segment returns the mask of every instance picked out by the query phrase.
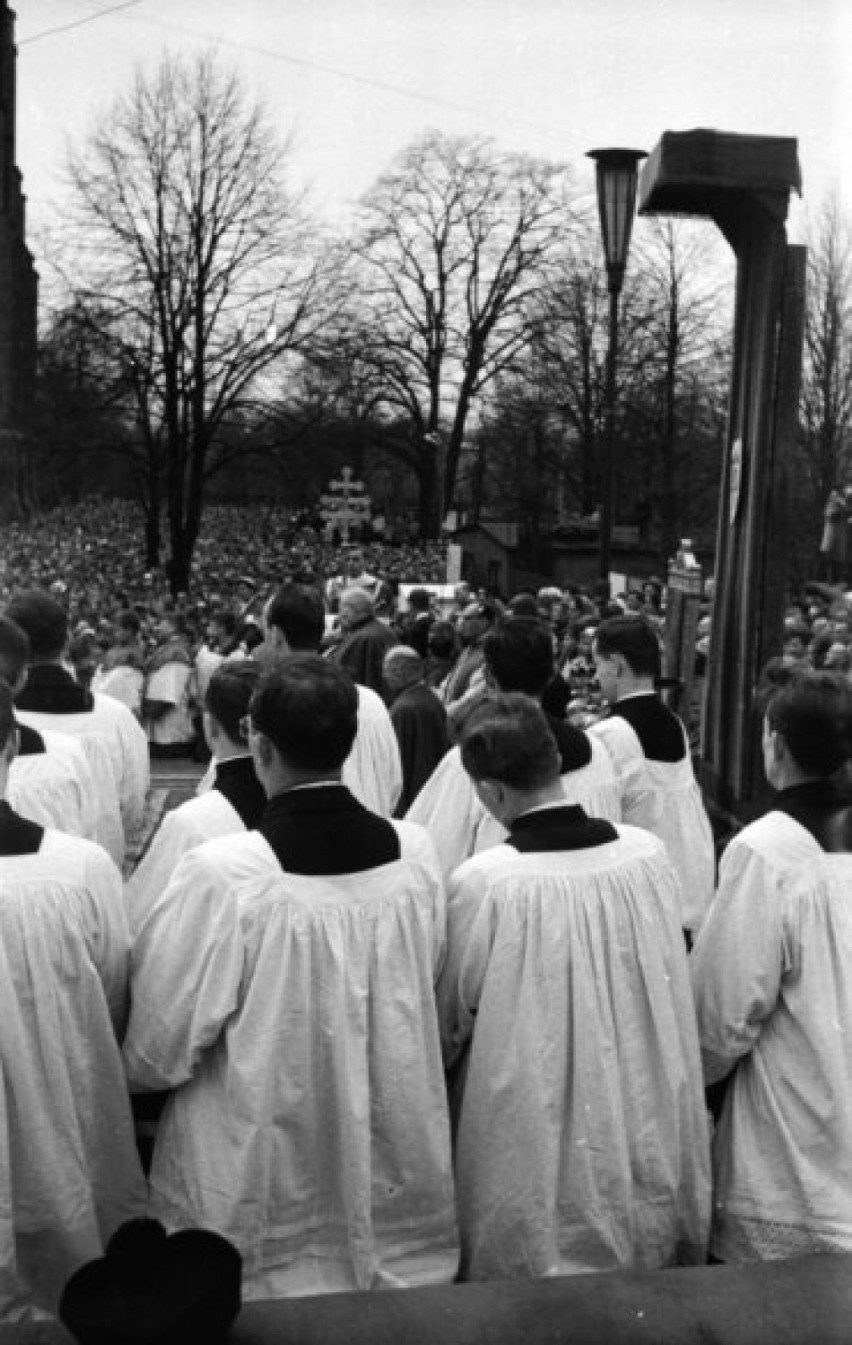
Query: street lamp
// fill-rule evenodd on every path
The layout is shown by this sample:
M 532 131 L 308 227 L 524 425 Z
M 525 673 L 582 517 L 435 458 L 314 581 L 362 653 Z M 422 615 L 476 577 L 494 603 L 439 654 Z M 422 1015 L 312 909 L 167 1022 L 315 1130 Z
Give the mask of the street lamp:
M 623 283 L 635 207 L 639 161 L 647 156 L 644 151 L 615 148 L 590 151 L 587 156 L 595 160 L 598 204 L 609 290 L 609 337 L 606 373 L 606 427 L 604 447 L 601 459 L 601 494 L 599 536 L 599 574 L 602 581 L 609 581 L 613 504 L 614 428 L 616 393 L 616 369 L 618 330 L 618 297 Z

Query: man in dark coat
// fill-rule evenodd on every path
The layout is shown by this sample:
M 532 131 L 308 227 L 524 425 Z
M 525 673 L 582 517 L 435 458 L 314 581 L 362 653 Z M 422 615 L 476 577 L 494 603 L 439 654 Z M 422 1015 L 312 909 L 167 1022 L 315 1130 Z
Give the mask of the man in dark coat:
M 335 662 L 347 669 L 356 683 L 367 686 L 380 693 L 383 687 L 383 661 L 387 650 L 399 643 L 397 635 L 376 617 L 373 600 L 367 592 L 356 587 L 344 591 L 340 601 L 340 622 L 344 637 L 328 656 Z
M 425 662 L 415 650 L 405 644 L 387 650 L 384 661 L 384 679 L 388 696 L 390 717 L 398 740 L 403 774 L 403 788 L 394 816 L 402 817 L 449 747 L 446 712 L 437 694 L 425 681 Z

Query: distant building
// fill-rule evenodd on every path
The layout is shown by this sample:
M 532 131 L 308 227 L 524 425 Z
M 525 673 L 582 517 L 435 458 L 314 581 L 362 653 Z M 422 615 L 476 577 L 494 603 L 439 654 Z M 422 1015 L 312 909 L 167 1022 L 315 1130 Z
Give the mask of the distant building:
M 0 514 L 23 512 L 32 497 L 28 473 L 27 433 L 36 369 L 37 305 L 38 279 L 33 260 L 25 240 L 25 204 L 21 175 L 16 164 L 16 69 L 17 51 L 14 41 L 15 15 L 5 0 L 0 0 Z

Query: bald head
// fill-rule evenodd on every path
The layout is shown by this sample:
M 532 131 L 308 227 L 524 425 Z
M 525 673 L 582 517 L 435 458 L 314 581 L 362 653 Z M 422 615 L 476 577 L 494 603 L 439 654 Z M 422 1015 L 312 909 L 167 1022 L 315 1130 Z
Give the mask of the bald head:
M 383 675 L 385 683 L 390 693 L 395 696 L 408 687 L 423 679 L 425 668 L 424 660 L 414 649 L 406 645 L 398 645 L 388 650 L 383 660 Z
M 340 620 L 343 628 L 347 629 L 364 621 L 373 618 L 375 614 L 373 599 L 365 590 L 357 587 L 352 587 L 344 591 L 340 600 Z

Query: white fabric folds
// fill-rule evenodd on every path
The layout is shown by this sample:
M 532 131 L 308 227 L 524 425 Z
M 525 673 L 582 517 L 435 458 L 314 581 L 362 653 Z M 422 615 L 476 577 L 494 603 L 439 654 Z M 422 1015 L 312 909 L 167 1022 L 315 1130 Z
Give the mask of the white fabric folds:
M 470 856 L 501 843 L 506 837 L 506 829 L 484 808 L 461 761 L 460 749 L 454 746 L 442 759 L 413 802 L 406 815 L 406 819 L 426 828 L 434 841 L 445 878 Z M 566 803 L 581 805 L 589 815 L 617 823 L 621 820 L 621 785 L 609 754 L 601 744 L 590 738 L 592 756 L 588 765 L 562 775 L 563 790 Z
M 152 1212 L 170 1227 L 210 1227 L 235 1242 L 244 1258 L 243 1291 L 247 1299 L 452 1280 L 458 1261 L 447 1107 L 433 986 L 445 947 L 445 896 L 432 846 L 421 830 L 400 823 L 402 858 L 378 869 L 331 878 L 286 875 L 261 834 L 250 832 L 207 843 L 187 855 L 141 929 L 134 950 L 131 1021 L 123 1052 L 131 1084 L 138 1089 L 175 1088 L 161 1121 L 151 1174 Z
M 696 1027 L 679 912 L 677 880 L 660 842 L 638 828 L 620 827 L 618 840 L 587 849 L 530 855 L 503 845 L 473 857 L 453 876 L 448 899 L 448 956 L 439 984 L 439 1009 L 447 1063 L 458 1065 L 469 1048 L 462 1098 L 454 1100 L 457 1125 L 455 1164 L 463 1276 L 474 1279 L 551 1275 L 620 1268 L 653 1268 L 704 1261 L 710 1217 L 709 1144 Z
M 7 988 L 0 1023 L 4 1115 L 0 1115 L 0 1142 L 12 1172 L 11 1192 L 0 1203 L 0 1235 L 14 1225 L 14 1249 L 2 1244 L 3 1265 L 39 1307 L 55 1312 L 63 1284 L 79 1266 L 103 1253 L 106 1241 L 122 1222 L 145 1212 L 145 1186 L 134 1143 L 129 1099 L 117 1038 L 126 1013 L 129 938 L 122 904 L 120 875 L 106 854 L 93 843 L 47 830 L 37 854 L 0 857 L 0 973 Z
M 782 812 L 771 812 L 733 838 L 722 859 L 718 895 L 690 957 L 705 1074 L 709 1084 L 736 1068 L 714 1139 L 715 1185 L 713 1251 L 727 1261 L 764 1259 L 816 1252 L 852 1251 L 852 855 L 825 853 L 806 829 Z

